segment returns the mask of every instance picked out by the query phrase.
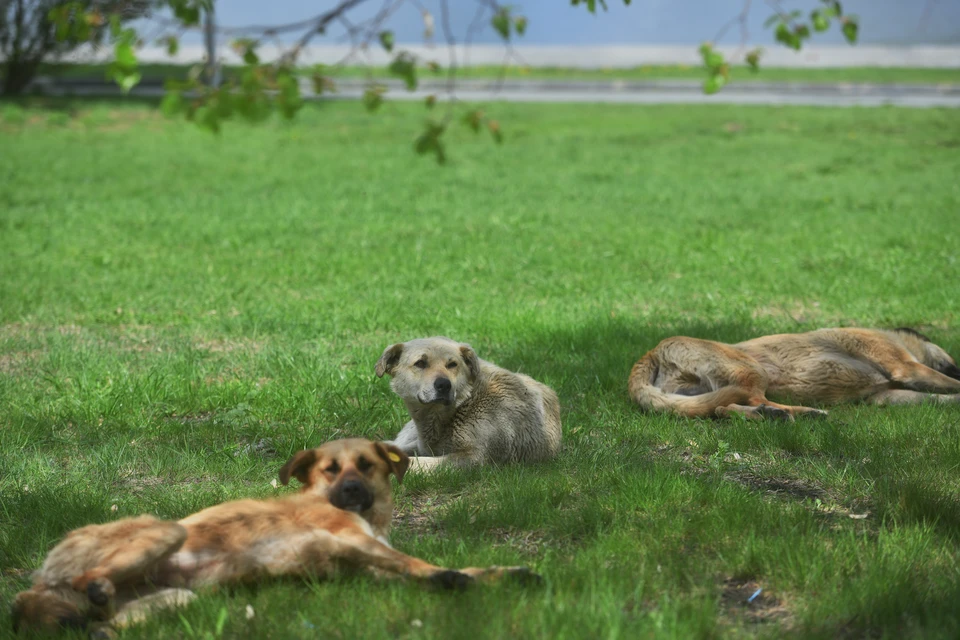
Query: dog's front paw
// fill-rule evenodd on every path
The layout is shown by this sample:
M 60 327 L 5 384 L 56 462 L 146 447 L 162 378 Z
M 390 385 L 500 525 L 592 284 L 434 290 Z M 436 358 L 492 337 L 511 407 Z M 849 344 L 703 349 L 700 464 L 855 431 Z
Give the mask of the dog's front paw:
M 429 577 L 429 582 L 433 585 L 445 590 L 449 590 L 460 591 L 464 590 L 473 583 L 474 579 L 470 576 L 464 573 L 454 570 L 443 570 L 434 574 Z
M 544 581 L 543 577 L 528 567 L 510 567 L 502 569 L 502 574 L 507 578 L 525 587 L 538 587 L 543 585 Z
M 111 599 L 115 594 L 115 588 L 111 581 L 105 578 L 98 578 L 88 582 L 86 589 L 86 593 L 89 600 L 92 604 L 98 607 L 105 607 L 110 603 Z

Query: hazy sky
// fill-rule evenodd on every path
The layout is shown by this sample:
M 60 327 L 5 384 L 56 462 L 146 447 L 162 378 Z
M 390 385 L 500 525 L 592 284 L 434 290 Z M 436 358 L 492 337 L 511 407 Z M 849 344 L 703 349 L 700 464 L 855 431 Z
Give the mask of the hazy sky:
M 572 7 L 567 0 L 518 0 L 508 3 L 530 20 L 527 34 L 520 42 L 527 44 L 571 44 L 588 45 L 611 44 L 691 44 L 714 38 L 722 26 L 736 16 L 745 0 L 633 0 L 628 8 L 620 0 L 608 0 L 610 11 L 590 15 L 583 5 Z M 862 44 L 960 43 L 960 0 L 844 0 L 845 12 L 860 16 Z M 222 26 L 292 22 L 315 15 L 337 4 L 328 0 L 217 0 L 218 20 Z M 389 20 L 389 28 L 395 31 L 397 41 L 410 43 L 422 41 L 423 21 L 414 4 L 408 2 Z M 762 27 L 763 23 L 773 12 L 765 2 L 754 0 L 749 16 L 750 42 L 767 45 L 773 42 L 771 31 Z M 458 40 L 462 39 L 478 5 L 475 0 L 448 0 L 452 30 Z M 380 0 L 371 0 L 351 13 L 357 20 L 369 15 L 384 3 Z M 809 10 L 821 4 L 816 0 L 780 0 L 783 7 Z M 835 28 L 827 34 L 816 34 L 814 42 L 824 44 L 839 43 L 843 40 Z M 439 3 L 434 0 L 420 0 L 437 18 L 437 37 L 441 37 Z M 497 42 L 497 37 L 488 26 L 474 42 Z M 722 42 L 736 45 L 739 41 L 738 29 L 732 28 Z M 343 29 L 337 28 L 326 38 L 316 39 L 316 43 L 331 42 Z

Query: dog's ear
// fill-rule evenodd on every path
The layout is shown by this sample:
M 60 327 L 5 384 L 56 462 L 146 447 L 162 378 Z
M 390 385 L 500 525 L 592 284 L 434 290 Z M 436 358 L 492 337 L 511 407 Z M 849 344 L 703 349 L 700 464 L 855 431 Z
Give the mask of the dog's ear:
M 375 366 L 376 377 L 381 378 L 385 373 L 392 374 L 398 363 L 404 347 L 403 343 L 398 343 L 386 348 Z
M 296 478 L 305 486 L 308 482 L 310 469 L 316 461 L 316 451 L 312 449 L 301 451 L 292 456 L 281 468 L 279 472 L 279 479 L 282 485 L 286 486 L 290 480 L 291 476 Z
M 479 360 L 476 354 L 470 345 L 466 344 L 460 344 L 460 353 L 468 369 L 471 380 L 475 380 L 479 376 L 480 370 Z
M 391 471 L 397 478 L 399 484 L 401 483 L 410 463 L 409 457 L 398 447 L 392 443 L 384 442 L 379 442 L 375 444 L 379 456 L 385 460 L 390 467 Z

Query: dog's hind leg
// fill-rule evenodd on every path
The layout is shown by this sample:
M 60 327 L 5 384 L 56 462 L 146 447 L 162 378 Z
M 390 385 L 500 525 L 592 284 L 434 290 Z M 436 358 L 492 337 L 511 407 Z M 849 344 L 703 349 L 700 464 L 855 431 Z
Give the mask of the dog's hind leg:
M 889 372 L 892 382 L 897 386 L 905 390 L 935 394 L 960 394 L 960 381 L 924 365 L 916 362 L 904 362 Z
M 823 418 L 829 414 L 825 411 L 809 407 L 784 405 L 772 402 L 765 399 L 752 401 L 750 405 L 732 404 L 719 408 L 715 411 L 720 418 L 735 414 L 739 414 L 751 419 L 774 419 L 792 421 L 797 417 L 806 418 Z
M 886 390 L 865 398 L 865 402 L 882 406 L 897 405 L 912 405 L 926 403 L 951 404 L 960 404 L 960 394 L 955 394 L 951 395 L 927 393 L 905 390 Z
M 117 584 L 146 575 L 155 564 L 169 556 L 182 546 L 187 536 L 186 529 L 177 523 L 145 516 L 140 518 L 118 521 L 109 525 L 102 525 L 96 540 L 99 554 L 98 562 L 72 581 L 73 588 L 79 591 L 89 590 L 88 584 L 103 578 Z M 54 549 L 49 558 L 54 557 L 58 549 Z

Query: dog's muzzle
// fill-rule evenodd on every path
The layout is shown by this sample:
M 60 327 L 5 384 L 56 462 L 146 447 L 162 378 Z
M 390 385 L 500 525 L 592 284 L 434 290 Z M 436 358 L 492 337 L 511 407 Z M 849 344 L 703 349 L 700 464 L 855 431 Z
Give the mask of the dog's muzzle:
M 336 507 L 344 510 L 358 513 L 366 510 L 373 506 L 374 496 L 361 481 L 352 479 L 347 479 L 331 487 L 329 493 L 330 501 Z
M 453 400 L 453 385 L 449 378 L 442 376 L 438 376 L 434 381 L 432 388 L 422 390 L 417 396 L 419 401 L 423 404 L 451 404 Z

